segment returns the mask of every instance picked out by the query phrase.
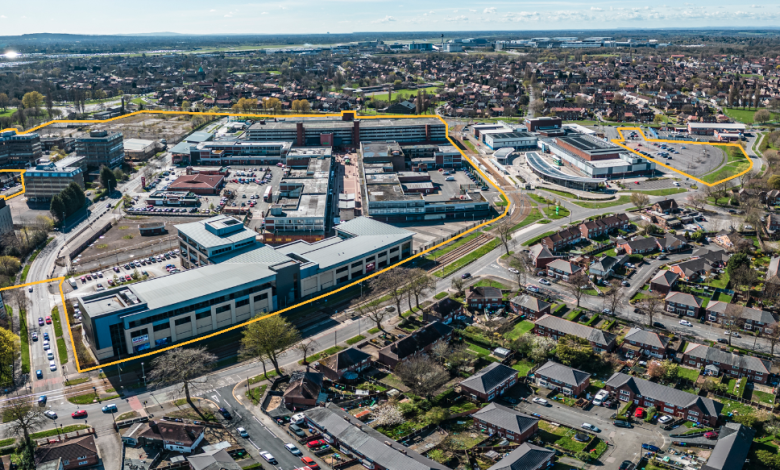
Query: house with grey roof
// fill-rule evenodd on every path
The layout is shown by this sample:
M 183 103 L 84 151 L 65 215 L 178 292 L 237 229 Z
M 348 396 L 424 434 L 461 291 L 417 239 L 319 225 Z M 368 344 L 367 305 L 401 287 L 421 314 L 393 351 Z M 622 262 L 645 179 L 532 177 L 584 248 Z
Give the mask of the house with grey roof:
M 541 300 L 533 296 L 525 294 L 525 295 L 518 296 L 510 300 L 509 307 L 513 312 L 519 315 L 525 315 L 526 319 L 533 321 L 543 316 L 551 313 L 551 304 Z
M 659 247 L 654 237 L 647 237 L 643 238 L 639 237 L 635 237 L 633 240 L 629 241 L 624 240 L 616 244 L 616 248 L 621 249 L 628 255 L 637 254 L 643 254 L 650 253 L 657 250 Z
M 314 429 L 321 433 L 324 440 L 348 458 L 361 460 L 367 468 L 373 470 L 449 470 L 445 466 L 425 457 L 395 441 L 389 439 L 377 431 L 351 416 L 333 403 L 329 403 L 324 407 L 316 407 L 305 412 L 305 425 Z
M 680 251 L 686 248 L 688 244 L 685 238 L 674 235 L 668 232 L 663 238 L 656 238 L 656 241 L 661 251 L 666 252 L 675 252 Z
M 359 372 L 369 367 L 372 361 L 372 356 L 359 349 L 353 347 L 338 352 L 326 358 L 319 361 L 318 371 L 322 373 L 324 377 L 336 382 L 343 380 L 352 380 L 357 379 Z
M 726 316 L 726 310 L 730 307 L 732 313 L 737 316 L 738 327 L 748 331 L 755 331 L 764 334 L 770 334 L 778 320 L 775 314 L 765 310 L 747 307 L 722 301 L 716 301 L 708 304 L 706 308 L 706 319 L 713 323 L 723 323 L 727 321 Z
M 652 291 L 664 294 L 669 294 L 679 278 L 679 275 L 669 270 L 661 270 L 650 280 L 650 288 Z
M 445 297 L 432 305 L 423 309 L 423 321 L 427 323 L 437 321 L 441 322 L 444 324 L 449 324 L 454 320 L 458 318 L 464 317 L 465 311 L 463 304 L 449 297 Z
M 556 340 L 567 335 L 574 336 L 588 340 L 595 352 L 610 352 L 615 348 L 617 336 L 611 333 L 549 315 L 545 315 L 535 321 L 535 325 L 533 330 L 536 335 L 550 337 Z
M 678 315 L 683 315 L 695 318 L 699 318 L 703 313 L 703 299 L 688 293 L 678 292 L 670 292 L 665 298 L 664 311 L 671 314 Z
M 481 401 L 490 401 L 497 397 L 502 395 L 505 391 L 516 384 L 518 377 L 518 371 L 501 363 L 493 362 L 470 377 L 460 382 L 456 388 L 458 392 L 469 396 L 473 399 Z
M 529 252 L 533 263 L 533 266 L 538 269 L 545 269 L 547 265 L 551 262 L 556 259 L 556 258 L 545 245 L 541 244 L 537 244 L 530 248 Z
M 626 263 L 629 258 L 627 255 L 618 255 L 617 257 L 609 256 L 604 256 L 599 260 L 593 262 L 589 267 L 589 274 L 595 276 L 605 279 L 612 277 L 616 268 Z
M 703 259 L 714 267 L 724 267 L 731 255 L 728 253 L 720 249 L 716 250 L 702 247 L 693 251 L 692 257 Z
M 526 441 L 538 431 L 538 419 L 512 409 L 493 403 L 492 403 L 472 414 L 474 424 L 485 433 L 492 436 L 496 435 L 516 443 L 522 443 Z
M 705 258 L 697 258 L 673 265 L 669 269 L 679 275 L 682 280 L 694 280 L 708 276 L 713 271 L 713 267 Z
M 633 402 L 636 406 L 647 407 L 655 407 L 658 412 L 713 427 L 717 424 L 719 415 L 723 409 L 723 404 L 717 401 L 653 382 L 621 373 L 614 373 L 605 383 L 606 390 L 623 402 Z
M 547 264 L 547 272 L 548 276 L 566 281 L 571 277 L 582 271 L 581 267 L 566 260 L 561 259 L 557 259 Z
M 683 353 L 682 364 L 701 369 L 710 365 L 714 365 L 727 376 L 736 378 L 745 377 L 752 381 L 763 384 L 767 383 L 772 367 L 770 361 L 756 357 L 728 351 L 717 348 L 695 343 L 688 343 Z
M 626 335 L 619 349 L 629 358 L 642 355 L 662 359 L 666 357 L 667 347 L 669 342 L 668 338 L 652 331 L 635 328 L 632 328 Z
M 565 395 L 577 397 L 590 385 L 590 374 L 552 361 L 549 361 L 534 372 L 535 381 L 538 386 L 560 391 Z
M 406 337 L 402 338 L 378 351 L 378 362 L 379 362 L 393 369 L 401 362 L 415 356 L 430 351 L 439 341 L 449 342 L 452 337 L 453 328 L 440 322 L 436 321 L 424 326 Z
M 537 446 L 526 442 L 519 446 L 498 462 L 487 470 L 539 470 L 544 469 L 554 464 L 555 450 Z
M 702 470 L 742 470 L 747 462 L 747 458 L 753 442 L 755 430 L 734 422 L 723 424 L 719 431 L 718 439 L 706 463 L 702 466 Z

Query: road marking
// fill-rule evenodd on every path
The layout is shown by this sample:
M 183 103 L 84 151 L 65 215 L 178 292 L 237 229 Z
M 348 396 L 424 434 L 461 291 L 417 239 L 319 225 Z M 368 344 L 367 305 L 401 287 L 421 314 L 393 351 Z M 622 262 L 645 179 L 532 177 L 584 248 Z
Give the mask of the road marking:
M 219 397 L 218 399 L 217 395 L 211 395 L 211 399 L 212 397 L 215 401 L 220 402 Z
M 251 440 L 251 438 L 246 439 L 258 450 L 260 450 L 260 447 Z

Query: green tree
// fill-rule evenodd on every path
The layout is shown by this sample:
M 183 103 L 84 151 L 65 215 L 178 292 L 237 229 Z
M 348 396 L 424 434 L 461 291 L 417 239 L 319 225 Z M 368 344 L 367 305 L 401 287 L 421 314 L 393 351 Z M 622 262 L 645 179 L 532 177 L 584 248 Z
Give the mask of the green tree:
M 101 185 L 105 188 L 111 190 L 115 189 L 117 185 L 117 180 L 116 176 L 112 170 L 106 166 L 101 167 L 99 178 L 100 176 Z
M 563 364 L 574 367 L 579 367 L 588 362 L 593 354 L 593 350 L 589 343 L 586 339 L 572 336 L 566 336 L 559 340 L 556 350 L 556 355 Z
M 780 175 L 772 175 L 768 180 L 768 185 L 771 187 L 775 189 L 780 189 Z
M 759 109 L 754 115 L 754 121 L 762 124 L 767 122 L 771 120 L 771 116 L 770 112 L 766 109 Z
M 187 100 L 183 100 L 181 104 L 181 110 L 187 112 L 185 111 L 190 111 L 191 103 Z
M 269 318 L 254 322 L 247 326 L 241 340 L 241 355 L 245 357 L 258 357 L 265 356 L 271 361 L 277 374 L 282 374 L 279 364 L 279 355 L 300 340 L 300 334 L 297 329 L 280 316 L 276 315 Z
M 747 254 L 743 252 L 738 252 L 731 256 L 727 264 L 726 270 L 729 276 L 733 276 L 735 272 L 740 266 L 745 265 L 749 263 L 749 258 Z
M 63 195 L 59 194 L 52 197 L 50 208 L 50 211 L 53 217 L 57 220 L 61 222 L 67 217 L 68 208 L 63 200 L 62 196 Z
M 40 112 L 40 108 L 43 103 L 44 99 L 43 95 L 36 91 L 32 91 L 25 94 L 22 99 L 22 103 L 26 109 L 33 109 L 35 114 L 38 115 Z

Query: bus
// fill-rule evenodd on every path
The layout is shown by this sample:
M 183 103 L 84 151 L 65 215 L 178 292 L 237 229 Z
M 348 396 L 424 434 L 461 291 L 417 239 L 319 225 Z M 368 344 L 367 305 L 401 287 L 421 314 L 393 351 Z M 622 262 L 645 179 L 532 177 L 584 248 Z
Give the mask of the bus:
M 272 196 L 272 187 L 270 186 L 268 186 L 265 191 L 263 199 L 266 202 L 271 202 Z

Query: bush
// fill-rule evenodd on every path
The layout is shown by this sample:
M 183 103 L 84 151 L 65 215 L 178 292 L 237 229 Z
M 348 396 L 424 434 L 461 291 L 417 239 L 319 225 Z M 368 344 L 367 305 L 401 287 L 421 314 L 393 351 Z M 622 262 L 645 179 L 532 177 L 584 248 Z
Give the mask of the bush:
M 580 451 L 575 454 L 575 458 L 584 462 L 590 462 L 591 458 L 591 455 L 587 452 L 583 450 L 584 451 Z
M 651 406 L 646 411 L 646 416 L 644 419 L 645 422 L 651 422 L 657 411 L 657 409 L 656 408 Z

